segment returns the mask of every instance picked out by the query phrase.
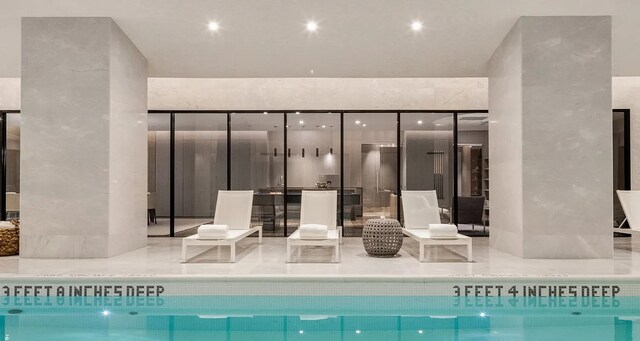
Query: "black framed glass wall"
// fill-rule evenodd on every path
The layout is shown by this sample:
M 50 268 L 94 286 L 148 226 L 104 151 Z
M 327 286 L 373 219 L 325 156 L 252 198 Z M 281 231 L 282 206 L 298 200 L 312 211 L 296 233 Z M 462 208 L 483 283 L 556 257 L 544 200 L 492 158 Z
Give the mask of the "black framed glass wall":
M 489 158 L 488 113 L 459 113 L 457 123 L 457 202 L 456 220 L 460 233 L 472 236 L 487 236 L 489 232 Z
M 627 223 L 622 226 L 625 216 L 615 190 L 631 190 L 631 161 L 630 142 L 631 138 L 630 125 L 631 123 L 630 110 L 614 110 L 613 113 L 613 190 L 614 211 L 614 227 L 628 227 Z
M 174 208 L 175 212 L 174 235 L 179 236 L 187 236 L 195 233 L 197 226 L 213 222 L 218 191 L 227 189 L 227 114 L 180 113 L 175 115 L 175 136 L 174 147 L 175 151 L 174 184 Z
M 170 203 L 172 194 L 170 190 L 171 168 L 171 136 L 172 118 L 170 113 L 159 113 L 157 114 L 150 114 L 148 118 L 148 192 L 147 196 L 148 216 L 148 222 L 149 226 L 148 231 L 148 236 L 169 236 L 171 233 L 171 210 Z
M 6 211 L 7 219 L 20 218 L 20 134 L 21 130 L 20 121 L 20 115 L 17 113 L 8 113 L 6 116 L 6 122 L 7 126 L 6 133 L 6 194 Z
M 444 224 L 453 221 L 452 212 L 453 202 L 455 197 L 454 188 L 456 173 L 454 166 L 455 161 L 454 148 L 454 113 L 403 113 L 401 117 L 401 144 L 402 158 L 401 163 L 403 172 L 401 189 L 406 190 L 436 190 L 441 220 Z
M 262 225 L 264 236 L 281 236 L 286 235 L 286 210 L 284 197 L 287 176 L 285 172 L 287 152 L 285 146 L 285 114 L 279 113 L 252 112 L 254 113 L 230 113 L 230 178 L 230 190 L 254 190 L 254 196 L 252 214 L 252 226 Z
M 360 236 L 366 220 L 382 216 L 393 217 L 397 216 L 398 157 L 398 112 L 345 112 L 343 129 L 344 151 L 344 195 L 345 199 L 343 218 L 342 216 L 344 236 Z
M 294 112 L 287 115 L 287 234 L 293 233 L 299 227 L 301 195 L 303 190 L 336 190 L 340 196 L 341 181 L 340 172 L 340 141 L 341 135 L 340 114 L 331 112 L 319 113 L 307 113 Z M 340 200 L 338 200 L 337 212 L 340 212 Z M 338 213 L 337 217 L 339 226 L 340 217 Z

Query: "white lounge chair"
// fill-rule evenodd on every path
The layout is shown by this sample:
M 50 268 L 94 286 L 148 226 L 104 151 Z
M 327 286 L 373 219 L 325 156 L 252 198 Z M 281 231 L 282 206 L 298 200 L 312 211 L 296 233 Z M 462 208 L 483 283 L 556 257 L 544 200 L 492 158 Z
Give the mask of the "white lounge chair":
M 182 247 L 182 256 L 183 262 L 187 262 L 187 250 L 188 246 L 217 246 L 226 245 L 230 246 L 230 262 L 235 262 L 236 253 L 235 248 L 237 242 L 258 231 L 258 242 L 262 244 L 262 226 L 251 227 L 251 214 L 253 199 L 253 190 L 247 191 L 219 191 L 216 206 L 214 221 L 214 225 L 228 225 L 228 231 L 225 237 L 220 239 L 207 239 L 199 238 L 198 234 L 183 238 Z
M 621 227 L 626 220 L 631 228 L 613 228 L 614 232 L 623 233 L 623 234 L 640 235 L 640 191 L 634 190 L 625 191 L 621 190 L 617 190 L 617 195 L 626 217 L 620 225 Z
M 472 238 L 458 233 L 454 236 L 450 237 L 434 237 L 429 229 L 429 224 L 441 224 L 440 217 L 440 212 L 437 199 L 436 191 L 402 191 L 402 197 L 404 221 L 403 233 L 419 243 L 419 259 L 422 263 L 425 260 L 424 251 L 425 246 L 446 246 L 461 245 L 466 246 L 466 255 L 467 261 L 472 261 Z
M 341 226 L 336 226 L 337 216 L 337 191 L 302 191 L 301 206 L 300 225 L 307 224 L 315 224 L 326 225 L 328 229 L 326 238 L 318 239 L 304 239 L 300 237 L 300 228 L 287 238 L 287 262 L 291 262 L 292 251 L 292 247 L 296 246 L 300 247 L 305 246 L 334 246 L 334 256 L 335 262 L 340 262 L 340 244 L 342 243 Z

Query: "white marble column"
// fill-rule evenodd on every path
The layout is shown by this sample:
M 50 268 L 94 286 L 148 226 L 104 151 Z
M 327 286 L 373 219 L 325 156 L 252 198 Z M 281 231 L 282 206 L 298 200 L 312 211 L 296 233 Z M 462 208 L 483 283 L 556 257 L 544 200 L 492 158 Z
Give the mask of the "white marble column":
M 20 252 L 22 257 L 53 258 L 84 258 L 107 257 L 146 246 L 147 140 L 147 84 L 146 59 L 111 18 L 23 18 L 22 22 L 21 143 L 21 239 Z
M 496 51 L 490 62 L 489 93 L 490 124 L 489 131 L 491 191 L 491 246 L 525 258 L 611 258 L 613 250 L 612 231 L 612 142 L 611 91 L 611 18 L 603 16 L 591 17 L 521 17 Z

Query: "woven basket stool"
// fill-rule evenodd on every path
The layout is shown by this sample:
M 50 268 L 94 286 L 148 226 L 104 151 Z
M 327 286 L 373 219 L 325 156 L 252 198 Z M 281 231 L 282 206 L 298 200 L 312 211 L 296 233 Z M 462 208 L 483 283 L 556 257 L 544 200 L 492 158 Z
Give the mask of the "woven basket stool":
M 371 219 L 366 221 L 362 235 L 364 247 L 367 253 L 374 257 L 394 257 L 399 251 L 403 242 L 403 234 L 401 225 L 396 219 Z
M 20 232 L 19 228 L 15 227 L 10 227 L 6 228 L 0 228 L 0 256 L 6 256 L 15 255 L 19 254 L 19 236 Z

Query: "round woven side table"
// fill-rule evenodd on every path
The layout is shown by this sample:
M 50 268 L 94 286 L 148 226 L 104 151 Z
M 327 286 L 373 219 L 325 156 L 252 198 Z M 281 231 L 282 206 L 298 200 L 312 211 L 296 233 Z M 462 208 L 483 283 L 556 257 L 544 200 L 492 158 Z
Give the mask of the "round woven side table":
M 367 253 L 374 257 L 394 257 L 399 251 L 403 242 L 403 237 L 402 228 L 399 222 L 394 219 L 371 219 L 366 221 L 362 235 L 364 247 Z

